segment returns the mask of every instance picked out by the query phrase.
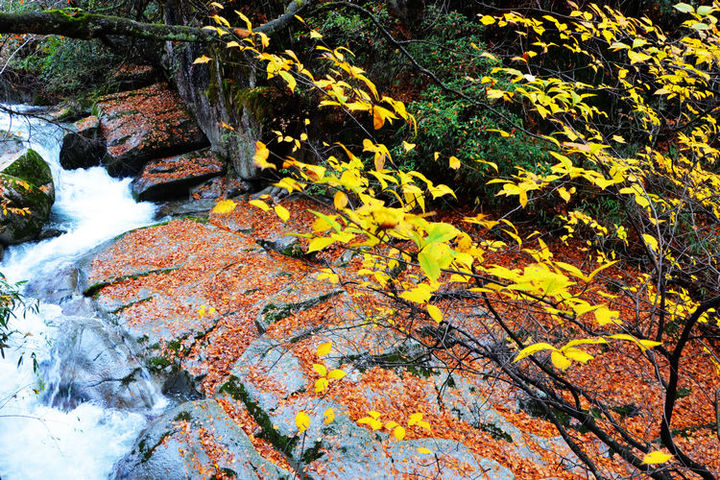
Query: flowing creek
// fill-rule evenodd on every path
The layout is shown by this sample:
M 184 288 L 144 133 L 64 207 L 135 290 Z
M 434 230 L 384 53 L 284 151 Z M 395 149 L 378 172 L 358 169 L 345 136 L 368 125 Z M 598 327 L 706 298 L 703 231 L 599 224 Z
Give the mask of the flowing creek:
M 13 346 L 5 350 L 5 358 L 0 358 L 0 480 L 61 480 L 78 479 L 91 480 L 107 478 L 115 461 L 127 452 L 147 420 L 143 412 L 128 412 L 104 408 L 100 405 L 86 402 L 69 411 L 57 410 L 43 400 L 52 396 L 36 392 L 54 381 L 50 346 L 64 318 L 60 306 L 40 303 L 38 314 L 30 312 L 11 321 L 11 328 L 16 331 L 11 340 Z M 50 164 L 55 184 L 56 200 L 51 213 L 50 225 L 66 233 L 50 239 L 7 248 L 0 270 L 12 282 L 37 279 L 54 275 L 96 246 L 124 232 L 153 222 L 156 208 L 152 203 L 136 203 L 130 194 L 129 179 L 112 179 L 102 167 L 68 171 L 59 165 L 59 153 L 63 132 L 61 128 L 41 120 L 12 117 L 0 112 L 0 128 L 19 134 Z M 31 353 L 43 367 L 45 382 L 33 371 Z M 154 410 L 163 409 L 168 400 L 156 393 Z M 18 367 L 19 356 L 24 353 L 24 362 Z

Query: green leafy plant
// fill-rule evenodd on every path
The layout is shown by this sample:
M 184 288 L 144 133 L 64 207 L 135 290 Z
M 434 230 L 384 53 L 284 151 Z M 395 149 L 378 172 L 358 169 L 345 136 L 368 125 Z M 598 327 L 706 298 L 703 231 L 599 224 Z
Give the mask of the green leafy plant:
M 19 309 L 24 313 L 30 310 L 37 311 L 37 304 L 27 304 L 19 289 L 21 283 L 15 284 L 8 282 L 4 276 L 0 272 L 0 356 L 5 357 L 4 351 L 9 345 L 10 336 L 14 333 L 10 325 L 10 321 L 16 317 L 16 313 Z

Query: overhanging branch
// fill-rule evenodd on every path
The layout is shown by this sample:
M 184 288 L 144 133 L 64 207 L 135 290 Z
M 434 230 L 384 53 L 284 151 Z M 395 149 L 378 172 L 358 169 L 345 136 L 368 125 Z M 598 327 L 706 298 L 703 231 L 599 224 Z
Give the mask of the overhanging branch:
M 109 35 L 116 35 L 164 41 L 191 42 L 200 42 L 212 40 L 211 34 L 201 28 L 193 27 L 143 23 L 120 17 L 94 14 L 73 10 L 53 10 L 41 12 L 11 13 L 0 13 L 0 34 L 39 34 L 43 35 L 54 34 L 77 39 L 89 40 Z
M 0 13 L 0 34 L 21 34 L 60 35 L 71 38 L 87 40 L 113 35 L 133 37 L 161 41 L 188 42 L 206 42 L 216 40 L 216 35 L 200 28 L 187 26 L 144 23 L 121 17 L 88 13 L 83 11 L 71 10 L 54 10 L 39 12 L 9 13 Z M 269 35 L 287 26 L 299 12 L 315 4 L 319 0 L 292 0 L 287 6 L 283 15 L 253 29 Z

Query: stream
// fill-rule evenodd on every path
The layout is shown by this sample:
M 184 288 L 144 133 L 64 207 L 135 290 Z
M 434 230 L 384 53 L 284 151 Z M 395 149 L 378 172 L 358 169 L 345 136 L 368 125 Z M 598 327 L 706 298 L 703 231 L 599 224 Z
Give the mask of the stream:
M 68 480 L 72 479 L 93 480 L 107 478 L 115 461 L 128 452 L 147 419 L 144 414 L 109 409 L 87 402 L 69 411 L 58 410 L 45 403 L 41 392 L 44 384 L 33 370 L 31 353 L 41 365 L 52 365 L 51 350 L 52 341 L 64 319 L 60 306 L 40 303 L 38 313 L 28 312 L 24 317 L 20 311 L 11 322 L 11 328 L 17 332 L 11 338 L 11 347 L 5 350 L 5 358 L 0 358 L 0 480 Z M 0 114 L 0 128 L 21 135 L 50 165 L 55 183 L 56 199 L 51 213 L 50 226 L 65 232 L 59 236 L 38 242 L 32 242 L 7 248 L 0 270 L 12 282 L 31 280 L 53 275 L 97 245 L 128 230 L 152 223 L 156 208 L 152 203 L 136 203 L 130 194 L 129 179 L 112 179 L 102 167 L 68 171 L 59 165 L 59 153 L 63 132 L 60 127 L 40 120 Z M 167 402 L 159 393 L 154 400 L 156 409 L 164 407 Z M 53 383 L 47 372 L 44 383 Z M 18 368 L 18 360 L 24 353 L 24 360 Z

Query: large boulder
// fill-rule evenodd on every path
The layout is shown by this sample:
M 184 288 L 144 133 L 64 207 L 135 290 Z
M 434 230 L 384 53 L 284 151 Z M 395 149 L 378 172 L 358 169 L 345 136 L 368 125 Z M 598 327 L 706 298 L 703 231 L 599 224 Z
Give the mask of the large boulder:
M 131 185 L 134 196 L 139 200 L 146 201 L 159 201 L 187 197 L 191 188 L 206 180 L 222 174 L 225 169 L 224 163 L 208 150 L 204 150 L 150 161 L 143 170 L 142 174 L 133 181 Z
M 44 367 L 43 375 L 48 386 L 46 393 L 49 402 L 56 406 L 67 409 L 73 408 L 79 404 L 88 401 L 108 407 L 135 410 L 150 410 L 160 397 L 159 390 L 136 357 L 129 345 L 124 334 L 117 328 L 97 318 L 75 317 L 66 317 L 59 329 L 59 333 L 53 347 L 53 363 Z
M 219 478 L 231 478 L 247 480 L 275 480 L 296 478 L 296 476 L 265 459 L 256 451 L 249 437 L 216 400 L 203 400 L 183 404 L 170 410 L 152 422 L 140 435 L 131 452 L 117 463 L 111 478 L 115 480 L 138 480 L 153 479 L 176 480 Z
M 91 116 L 76 122 L 73 126 L 73 130 L 64 136 L 59 157 L 61 165 L 66 169 L 86 168 L 99 165 L 102 158 L 105 152 L 105 141 L 100 132 L 100 122 L 97 116 Z
M 183 105 L 182 99 L 165 84 L 155 84 L 138 90 L 123 92 L 104 97 L 97 103 L 102 133 L 106 140 L 107 150 L 102 161 L 112 176 L 130 176 L 139 174 L 148 160 L 199 150 L 208 145 L 207 139 Z
M 51 208 L 54 201 L 54 186 L 51 172 L 48 165 L 39 154 L 30 149 L 25 149 L 0 155 L 0 204 L 2 208 L 0 212 L 0 241 L 4 244 L 16 244 L 35 239 L 40 233 L 43 226 L 49 217 Z

